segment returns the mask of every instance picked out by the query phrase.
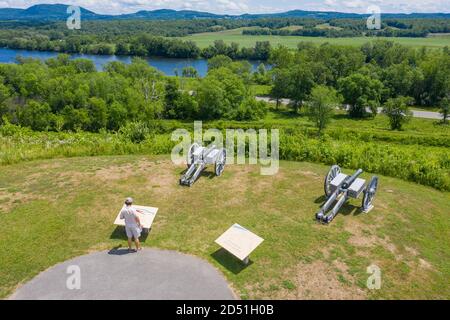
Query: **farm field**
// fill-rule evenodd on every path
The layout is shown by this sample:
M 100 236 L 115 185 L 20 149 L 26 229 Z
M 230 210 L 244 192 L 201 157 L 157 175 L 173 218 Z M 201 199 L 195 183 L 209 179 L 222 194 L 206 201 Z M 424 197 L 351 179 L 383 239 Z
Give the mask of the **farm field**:
M 258 36 L 250 35 L 242 35 L 243 28 L 239 28 L 230 30 L 195 34 L 180 38 L 184 40 L 191 40 L 197 43 L 199 47 L 204 48 L 213 44 L 215 40 L 222 40 L 228 43 L 234 42 L 239 43 L 241 47 L 253 47 L 257 41 L 270 41 L 272 46 L 283 45 L 294 50 L 300 41 L 305 41 L 319 44 L 327 42 L 333 44 L 359 46 L 371 40 L 387 40 L 394 41 L 400 44 L 412 47 L 420 47 L 425 46 L 431 48 L 441 48 L 446 46 L 450 46 L 450 36 L 446 35 L 423 38 L 381 37 L 374 38 L 360 37 L 338 38 L 313 37 L 293 36 L 284 36 L 262 35 Z
M 152 205 L 160 208 L 151 232 L 144 242 L 145 246 L 175 250 L 201 257 L 223 272 L 237 294 L 244 299 L 270 298 L 275 299 L 309 299 L 320 298 L 349 299 L 422 299 L 450 299 L 450 292 L 447 283 L 450 273 L 448 235 L 449 226 L 448 213 L 449 193 L 392 178 L 381 176 L 374 210 L 368 214 L 359 214 L 360 201 L 353 200 L 347 204 L 333 222 L 327 226 L 317 224 L 313 216 L 323 201 L 323 178 L 329 166 L 298 162 L 281 161 L 280 172 L 274 176 L 260 176 L 258 166 L 228 166 L 221 178 L 212 177 L 208 168 L 191 189 L 178 186 L 178 178 L 185 168 L 173 165 L 167 156 L 111 156 L 42 160 L 4 166 L 0 172 L 0 198 L 3 221 L 0 227 L 0 297 L 5 298 L 18 286 L 54 264 L 85 253 L 126 245 L 122 232 L 112 224 L 125 196 L 132 195 L 138 204 Z M 233 223 L 240 223 L 266 240 L 252 255 L 250 265 L 245 268 L 214 244 L 214 240 Z M 368 290 L 366 268 L 373 263 L 382 270 L 382 286 L 380 290 Z

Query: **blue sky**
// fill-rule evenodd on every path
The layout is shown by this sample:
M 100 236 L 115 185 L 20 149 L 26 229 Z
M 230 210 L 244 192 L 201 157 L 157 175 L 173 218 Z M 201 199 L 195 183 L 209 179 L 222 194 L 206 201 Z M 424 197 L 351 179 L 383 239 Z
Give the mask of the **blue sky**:
M 309 10 L 332 11 L 366 13 L 367 9 L 370 5 L 378 5 L 382 12 L 401 12 L 405 13 L 418 12 L 450 12 L 450 0 L 336 0 L 225 0 L 72 0 L 68 1 L 62 0 L 47 0 L 43 1 L 37 0 L 0 0 L 0 7 L 26 8 L 37 3 L 62 3 L 82 6 L 98 13 L 116 14 L 133 12 L 141 10 L 149 10 L 165 8 L 176 9 L 187 9 L 217 13 L 239 14 L 246 13 L 264 13 L 279 12 L 296 9 Z

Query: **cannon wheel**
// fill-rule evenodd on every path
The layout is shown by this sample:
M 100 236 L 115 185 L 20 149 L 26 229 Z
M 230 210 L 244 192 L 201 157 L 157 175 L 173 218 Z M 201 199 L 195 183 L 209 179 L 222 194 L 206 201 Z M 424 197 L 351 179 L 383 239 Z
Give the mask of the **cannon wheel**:
M 328 173 L 325 178 L 324 185 L 324 189 L 326 197 L 332 196 L 331 195 L 331 181 L 341 172 L 341 168 L 337 165 L 333 165 L 330 169 Z
M 194 151 L 200 147 L 197 143 L 193 143 L 190 147 L 188 151 L 187 158 L 187 167 L 189 168 L 192 163 L 194 162 L 194 157 L 193 153 L 196 152 Z
M 215 165 L 215 172 L 216 176 L 220 176 L 223 173 L 226 162 L 226 150 L 224 149 L 222 149 L 216 160 Z
M 378 177 L 374 176 L 370 181 L 366 188 L 364 192 L 364 196 L 362 202 L 362 207 L 363 211 L 368 211 L 371 209 L 376 193 L 378 186 Z

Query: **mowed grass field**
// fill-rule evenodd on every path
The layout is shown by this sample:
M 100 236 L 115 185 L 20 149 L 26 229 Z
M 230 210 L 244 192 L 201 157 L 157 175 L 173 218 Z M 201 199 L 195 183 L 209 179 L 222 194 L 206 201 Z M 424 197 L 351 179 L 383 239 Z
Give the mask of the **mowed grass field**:
M 236 293 L 243 299 L 271 298 L 276 299 L 450 299 L 450 246 L 449 193 L 392 178 L 381 177 L 374 210 L 368 214 L 359 213 L 360 201 L 351 200 L 329 226 L 317 224 L 313 216 L 323 202 L 323 179 L 329 167 L 309 163 L 281 162 L 279 173 L 274 176 L 261 176 L 257 165 L 227 166 L 223 176 L 216 178 L 209 167 L 193 188 L 180 187 L 177 180 L 186 167 L 173 165 L 168 156 L 116 156 L 112 157 L 89 157 L 34 161 L 0 167 L 0 298 L 6 298 L 18 286 L 53 265 L 79 255 L 126 245 L 123 230 L 112 225 L 125 196 L 133 196 L 138 204 L 160 207 L 152 230 L 144 242 L 145 246 L 176 250 L 203 258 L 224 273 Z M 245 267 L 215 244 L 214 240 L 234 223 L 238 223 L 266 239 L 252 255 L 250 265 Z M 382 282 L 380 291 L 366 289 L 367 267 L 375 263 L 381 270 Z
M 424 38 L 385 37 L 367 37 L 337 38 L 315 37 L 292 36 L 250 35 L 242 35 L 242 28 L 223 31 L 194 34 L 181 38 L 185 40 L 191 40 L 197 43 L 199 47 L 203 48 L 213 44 L 215 40 L 223 40 L 227 43 L 235 42 L 240 44 L 241 47 L 253 47 L 257 41 L 270 41 L 272 46 L 283 45 L 292 49 L 297 48 L 298 42 L 305 41 L 320 44 L 327 42 L 333 44 L 360 46 L 365 43 L 374 40 L 387 40 L 394 41 L 400 44 L 413 47 L 420 47 L 425 46 L 431 48 L 441 48 L 446 46 L 450 46 L 450 35 L 436 36 Z

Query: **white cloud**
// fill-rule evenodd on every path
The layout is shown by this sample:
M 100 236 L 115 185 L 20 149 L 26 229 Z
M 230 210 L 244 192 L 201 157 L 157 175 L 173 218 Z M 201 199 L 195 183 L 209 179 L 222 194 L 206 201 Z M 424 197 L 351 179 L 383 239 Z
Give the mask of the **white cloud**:
M 221 13 L 236 14 L 247 13 L 278 12 L 296 9 L 309 10 L 323 10 L 332 11 L 365 13 L 370 5 L 377 5 L 381 8 L 382 12 L 450 12 L 450 0 L 304 0 L 300 1 L 296 0 L 150 0 L 40 0 L 0 0 L 0 7 L 25 8 L 38 3 L 63 3 L 77 5 L 84 7 L 98 13 L 118 14 L 123 13 L 129 13 L 141 10 L 151 10 L 164 8 L 171 9 L 185 9 Z

